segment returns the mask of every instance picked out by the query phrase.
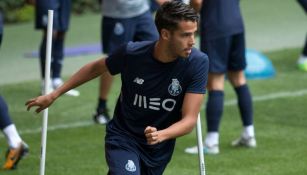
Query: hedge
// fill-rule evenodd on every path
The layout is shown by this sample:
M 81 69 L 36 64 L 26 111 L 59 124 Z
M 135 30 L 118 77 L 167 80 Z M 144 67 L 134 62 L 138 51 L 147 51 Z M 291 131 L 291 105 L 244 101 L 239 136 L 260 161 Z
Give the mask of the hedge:
M 14 23 L 28 21 L 33 20 L 34 16 L 34 7 L 26 2 L 26 0 L 0 0 L 0 9 L 3 14 L 5 23 Z M 99 0 L 72 0 L 72 13 L 77 14 L 82 14 L 86 13 L 93 12 L 95 13 L 100 12 L 100 7 Z

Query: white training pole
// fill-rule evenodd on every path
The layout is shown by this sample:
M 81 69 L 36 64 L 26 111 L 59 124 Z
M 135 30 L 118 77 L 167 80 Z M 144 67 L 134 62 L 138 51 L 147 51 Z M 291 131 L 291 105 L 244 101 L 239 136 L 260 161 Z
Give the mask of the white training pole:
M 200 117 L 200 113 L 198 114 L 197 123 L 197 136 L 198 148 L 199 164 L 200 175 L 204 175 L 206 174 L 205 171 L 205 164 L 204 157 L 203 146 L 202 135 L 201 122 Z
M 45 70 L 44 95 L 48 94 L 50 90 L 50 75 L 51 55 L 52 38 L 53 20 L 53 10 L 48 10 L 48 18 L 47 35 L 46 54 Z M 41 144 L 41 152 L 40 171 L 40 175 L 44 175 L 45 173 L 45 169 L 46 149 L 47 136 L 48 118 L 48 108 L 46 108 L 43 113 L 42 133 Z

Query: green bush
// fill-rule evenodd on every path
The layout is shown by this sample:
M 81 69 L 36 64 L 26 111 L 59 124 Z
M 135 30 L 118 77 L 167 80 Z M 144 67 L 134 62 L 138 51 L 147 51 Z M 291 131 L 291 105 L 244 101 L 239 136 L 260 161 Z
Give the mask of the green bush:
M 34 8 L 32 5 L 28 5 L 25 1 L 26 0 L 0 0 L 0 9 L 2 12 L 4 17 L 4 21 L 7 23 L 15 23 L 20 22 L 29 21 L 34 19 Z M 98 0 L 72 0 L 72 13 L 77 14 L 82 14 L 90 12 L 94 12 L 95 13 L 100 12 L 100 5 Z
M 33 7 L 25 4 L 24 0 L 1 0 L 0 3 L 0 9 L 2 12 L 3 13 L 5 22 L 11 23 L 27 21 L 33 19 Z
M 81 14 L 89 12 L 100 12 L 101 6 L 102 5 L 100 5 L 98 0 L 72 0 L 72 9 L 73 13 L 77 14 Z

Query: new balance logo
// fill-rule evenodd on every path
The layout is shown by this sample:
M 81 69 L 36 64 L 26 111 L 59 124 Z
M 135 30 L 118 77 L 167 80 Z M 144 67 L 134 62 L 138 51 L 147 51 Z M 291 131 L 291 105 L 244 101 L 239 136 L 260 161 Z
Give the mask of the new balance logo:
M 135 96 L 133 104 L 135 106 L 137 106 L 141 108 L 148 109 L 146 108 L 153 110 L 160 111 L 161 109 L 161 108 L 169 112 L 173 110 L 176 104 L 176 102 L 174 99 L 170 99 L 152 98 L 148 98 L 148 97 L 136 94 L 135 95 Z
M 141 85 L 144 83 L 144 80 L 138 77 L 136 77 L 133 82 L 134 82 Z

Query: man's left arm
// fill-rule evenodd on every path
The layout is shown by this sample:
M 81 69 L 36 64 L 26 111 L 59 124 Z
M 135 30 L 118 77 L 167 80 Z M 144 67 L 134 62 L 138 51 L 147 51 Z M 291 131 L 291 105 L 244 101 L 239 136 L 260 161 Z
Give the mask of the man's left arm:
M 162 130 L 158 130 L 154 127 L 148 126 L 145 130 L 144 132 L 147 139 L 147 143 L 151 145 L 153 145 L 164 141 L 170 139 L 176 138 L 180 136 L 182 136 L 191 132 L 195 125 L 197 121 L 198 114 L 203 101 L 204 95 L 205 94 L 190 93 L 186 93 L 185 95 L 183 104 L 182 109 L 182 119 L 167 128 Z

